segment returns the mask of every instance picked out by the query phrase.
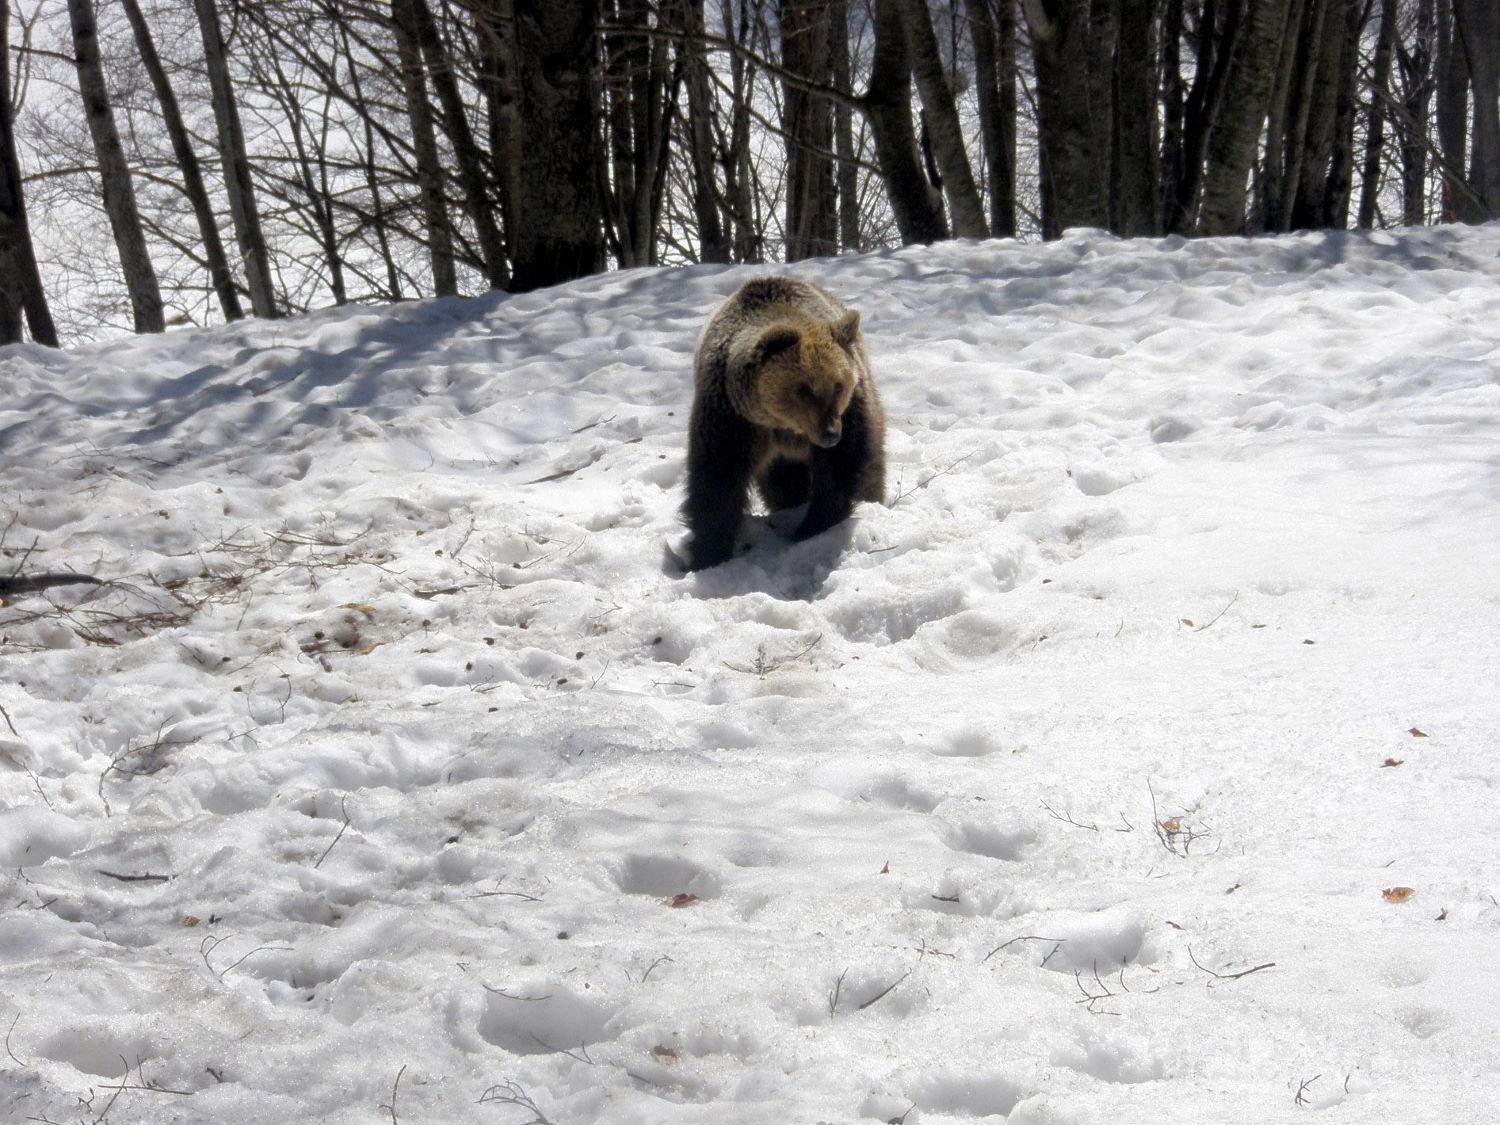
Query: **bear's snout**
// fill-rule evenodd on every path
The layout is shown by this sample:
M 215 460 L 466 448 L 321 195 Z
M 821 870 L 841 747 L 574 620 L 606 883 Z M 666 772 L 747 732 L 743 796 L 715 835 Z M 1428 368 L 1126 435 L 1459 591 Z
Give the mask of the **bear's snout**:
M 824 448 L 831 448 L 837 445 L 841 439 L 842 433 L 842 426 L 840 421 L 823 425 L 816 440 L 818 445 Z

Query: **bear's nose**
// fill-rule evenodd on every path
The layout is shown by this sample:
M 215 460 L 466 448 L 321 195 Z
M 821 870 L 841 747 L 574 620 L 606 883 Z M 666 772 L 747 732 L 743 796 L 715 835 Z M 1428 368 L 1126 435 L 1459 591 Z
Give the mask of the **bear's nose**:
M 837 445 L 841 438 L 841 425 L 836 423 L 823 426 L 819 435 L 818 444 L 826 449 Z

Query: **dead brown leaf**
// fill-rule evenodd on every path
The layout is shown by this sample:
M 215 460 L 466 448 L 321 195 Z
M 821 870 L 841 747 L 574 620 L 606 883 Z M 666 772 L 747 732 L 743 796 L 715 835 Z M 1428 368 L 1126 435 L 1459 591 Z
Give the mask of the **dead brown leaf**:
M 182 919 L 181 925 L 186 928 L 196 927 L 200 921 L 198 917 L 191 915 L 185 915 Z
M 1419 728 L 1414 726 L 1407 731 L 1412 737 L 1421 738 L 1425 738 L 1429 736 Z
M 674 908 L 680 908 L 688 906 L 699 901 L 699 897 L 694 894 L 688 893 L 679 893 L 664 901 L 667 906 Z
M 1398 759 L 1389 757 L 1384 760 L 1381 768 L 1390 768 L 1397 767 L 1404 764 L 1404 759 Z
M 1416 893 L 1414 888 L 1402 886 L 1383 889 L 1382 894 L 1383 899 L 1389 903 L 1400 903 L 1408 901 Z
M 675 1065 L 678 1061 L 678 1055 L 676 1051 L 664 1045 L 658 1045 L 651 1048 L 650 1052 L 654 1059 L 663 1065 Z

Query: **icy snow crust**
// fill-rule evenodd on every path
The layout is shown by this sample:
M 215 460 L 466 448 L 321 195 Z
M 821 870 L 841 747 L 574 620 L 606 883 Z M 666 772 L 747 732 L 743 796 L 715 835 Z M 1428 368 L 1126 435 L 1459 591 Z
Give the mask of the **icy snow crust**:
M 55 352 L 18 346 L 0 352 L 4 570 L 82 570 L 113 582 L 13 597 L 0 614 L 0 1031 L 0 1120 L 141 1122 L 885 1122 L 1281 1122 L 1482 1122 L 1500 1108 L 1500 227 L 1254 240 L 1122 242 L 1088 231 L 1049 246 L 956 243 L 794 267 L 862 311 L 889 418 L 890 502 L 798 547 L 757 516 L 741 560 L 686 579 L 672 570 L 695 334 L 714 305 L 756 270 L 712 268 L 608 274 L 545 293 L 365 308 Z

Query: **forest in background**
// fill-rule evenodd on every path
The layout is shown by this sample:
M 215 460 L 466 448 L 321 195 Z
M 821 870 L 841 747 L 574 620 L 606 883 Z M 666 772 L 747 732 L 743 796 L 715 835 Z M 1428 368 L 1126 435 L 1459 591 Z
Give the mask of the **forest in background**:
M 1286 230 L 1477 222 L 1500 216 L 1500 5 L 1486 0 L 208 0 L 0 0 L 0 341 L 74 342 L 113 332 L 285 315 L 324 305 L 542 287 L 612 268 L 700 262 L 776 262 L 955 237 L 1055 238 L 1071 227 L 1103 228 L 1123 236 L 1251 234 Z

